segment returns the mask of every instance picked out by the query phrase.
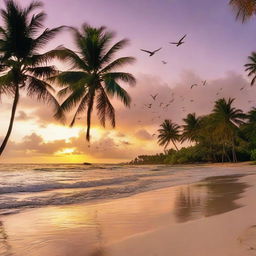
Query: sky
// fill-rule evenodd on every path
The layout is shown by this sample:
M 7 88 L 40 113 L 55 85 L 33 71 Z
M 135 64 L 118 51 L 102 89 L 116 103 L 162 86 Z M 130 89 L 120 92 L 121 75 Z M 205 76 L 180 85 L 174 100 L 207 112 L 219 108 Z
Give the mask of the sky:
M 130 93 L 132 100 L 131 109 L 125 108 L 116 99 L 112 99 L 116 109 L 117 125 L 114 130 L 109 125 L 104 129 L 100 126 L 96 116 L 93 116 L 92 140 L 89 146 L 85 139 L 85 116 L 82 116 L 77 125 L 71 128 L 53 119 L 51 108 L 23 95 L 19 104 L 12 135 L 5 152 L 0 162 L 51 163 L 93 162 L 97 163 L 126 162 L 141 154 L 153 154 L 164 150 L 157 145 L 156 133 L 162 121 L 167 118 L 182 125 L 182 120 L 188 113 L 195 112 L 199 115 L 208 114 L 213 107 L 214 101 L 221 97 L 236 97 L 235 106 L 241 108 L 246 111 L 255 106 L 255 88 L 250 86 L 244 68 L 248 55 L 256 49 L 255 39 L 256 33 L 256 19 L 254 18 L 244 24 L 236 21 L 234 13 L 228 4 L 228 0 L 126 0 L 43 0 L 44 10 L 48 15 L 45 25 L 50 28 L 61 25 L 68 25 L 78 27 L 85 22 L 95 26 L 105 26 L 116 33 L 115 42 L 126 37 L 130 40 L 130 45 L 120 52 L 117 56 L 133 56 L 137 59 L 135 64 L 125 67 L 125 71 L 130 72 L 136 77 L 137 83 L 135 87 L 123 86 Z M 10 114 L 12 99 L 3 96 L 0 105 L 0 143 L 6 132 Z M 61 45 L 75 49 L 71 34 L 67 30 L 56 37 L 44 50 L 48 50 Z M 176 41 L 184 35 L 188 34 L 183 45 L 179 47 L 169 44 L 170 41 Z M 153 50 L 163 47 L 158 53 L 151 57 L 139 49 Z M 69 67 L 58 63 L 59 69 L 65 70 Z M 23 6 L 31 1 L 18 0 Z M 156 101 L 151 98 L 151 94 L 158 94 Z M 194 83 L 200 84 L 200 86 L 189 88 Z M 203 80 L 207 80 L 206 86 L 201 85 Z M 153 103 L 150 109 L 144 105 Z M 4 6 L 1 0 L 0 8 Z M 166 60 L 167 64 L 161 62 Z

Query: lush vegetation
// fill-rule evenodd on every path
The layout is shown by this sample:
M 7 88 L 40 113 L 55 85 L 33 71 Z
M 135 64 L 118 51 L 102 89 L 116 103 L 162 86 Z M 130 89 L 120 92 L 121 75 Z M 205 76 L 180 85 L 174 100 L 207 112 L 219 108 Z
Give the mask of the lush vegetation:
M 77 47 L 76 51 L 62 47 L 43 53 L 42 52 L 47 43 L 53 39 L 64 27 L 63 26 L 51 29 L 47 28 L 43 29 L 46 15 L 43 11 L 35 13 L 36 10 L 41 9 L 43 3 L 34 1 L 26 7 L 22 7 L 13 0 L 5 0 L 5 8 L 0 10 L 0 17 L 3 25 L 0 28 L 0 96 L 5 95 L 13 98 L 11 115 L 7 132 L 0 146 L 0 156 L 3 152 L 11 134 L 21 93 L 53 106 L 56 118 L 63 120 L 67 111 L 71 111 L 76 107 L 74 116 L 71 125 L 73 125 L 78 115 L 85 113 L 87 120 L 87 132 L 86 137 L 89 142 L 90 137 L 91 117 L 95 103 L 98 116 L 102 125 L 105 126 L 106 119 L 108 118 L 113 126 L 115 126 L 115 111 L 109 99 L 109 96 L 115 96 L 121 100 L 125 106 L 129 106 L 131 99 L 127 92 L 120 86 L 119 81 L 134 85 L 135 79 L 132 74 L 124 72 L 119 72 L 117 69 L 126 65 L 134 62 L 134 58 L 130 57 L 122 57 L 113 60 L 115 54 L 129 42 L 125 39 L 120 41 L 109 47 L 114 37 L 114 33 L 109 31 L 104 27 L 95 28 L 88 25 L 83 25 L 81 31 L 75 28 L 69 28 L 73 33 L 73 37 Z M 71 64 L 69 71 L 63 72 L 58 71 L 55 66 L 49 64 L 49 62 L 56 58 Z M 62 89 L 56 94 L 54 86 L 59 85 Z
M 180 164 L 189 163 L 212 162 L 234 162 L 241 161 L 256 160 L 256 108 L 252 109 L 249 113 L 245 113 L 240 109 L 233 107 L 234 99 L 225 99 L 223 98 L 216 101 L 212 112 L 208 115 L 197 117 L 195 113 L 189 114 L 183 120 L 182 126 L 177 125 L 170 120 L 165 120 L 161 125 L 159 130 L 158 139 L 159 145 L 164 146 L 164 153 L 150 156 L 139 156 L 130 163 L 137 164 Z M 170 141 L 175 141 L 180 143 L 193 144 L 190 146 L 181 148 L 179 151 L 176 145 L 175 149 L 165 150 Z

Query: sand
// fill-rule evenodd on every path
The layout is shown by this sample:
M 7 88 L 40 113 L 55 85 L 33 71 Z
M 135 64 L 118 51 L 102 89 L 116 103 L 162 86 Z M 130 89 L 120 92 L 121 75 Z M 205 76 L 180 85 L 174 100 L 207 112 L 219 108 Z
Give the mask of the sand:
M 143 255 L 162 256 L 170 255 L 181 256 L 237 256 L 256 255 L 256 179 L 256 175 L 241 178 L 241 180 L 251 185 L 244 194 L 242 199 L 236 201 L 243 206 L 241 208 L 215 216 L 202 218 L 184 223 L 180 224 L 170 225 L 160 229 L 131 237 L 115 244 L 112 244 L 109 249 L 109 255 L 115 256 L 136 255 L 145 256 Z
M 169 255 L 182 256 L 239 256 L 256 255 L 256 175 L 235 175 L 231 176 L 208 179 L 202 182 L 191 185 L 184 185 L 154 190 L 123 198 L 74 205 L 38 208 L 39 209 L 29 209 L 17 214 L 0 217 L 0 255 L 7 256 L 37 256 L 41 255 L 56 256 L 133 256 L 165 256 Z M 243 171 L 240 165 L 238 173 Z M 256 167 L 248 166 L 247 168 L 256 169 Z

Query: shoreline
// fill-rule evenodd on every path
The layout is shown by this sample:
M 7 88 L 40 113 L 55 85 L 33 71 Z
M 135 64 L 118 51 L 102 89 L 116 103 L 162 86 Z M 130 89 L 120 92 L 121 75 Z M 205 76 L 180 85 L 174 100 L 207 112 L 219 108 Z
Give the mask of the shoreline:
M 157 190 L 179 186 L 193 184 L 200 182 L 206 178 L 219 176 L 223 176 L 236 174 L 240 174 L 244 171 L 240 171 L 239 167 L 249 167 L 253 169 L 251 173 L 249 171 L 244 174 L 256 174 L 256 166 L 252 165 L 248 165 L 248 162 L 244 162 L 240 163 L 226 163 L 204 164 L 170 166 L 171 165 L 147 165 L 151 167 L 155 167 L 155 169 L 149 170 L 157 176 L 152 175 L 153 178 L 158 177 L 156 173 L 168 170 L 170 172 L 173 170 L 177 170 L 181 172 L 190 169 L 193 173 L 193 169 L 202 168 L 205 175 L 206 176 L 200 177 L 191 176 L 190 180 L 182 180 L 174 182 L 171 180 L 166 180 L 159 182 L 154 182 L 147 184 L 143 187 L 144 186 L 138 186 L 138 188 L 133 191 L 127 190 L 123 190 L 119 193 L 105 195 L 101 193 L 97 198 L 83 198 L 83 195 L 86 195 L 86 191 L 91 188 L 93 188 L 93 186 L 86 187 L 82 188 L 67 188 L 56 189 L 34 192 L 34 190 L 32 194 L 40 194 L 44 195 L 53 191 L 59 192 L 64 191 L 68 192 L 77 190 L 80 193 L 76 200 L 76 202 L 72 202 L 72 200 L 69 202 L 52 203 L 48 205 L 39 204 L 35 206 L 27 205 L 29 206 L 19 206 L 12 208 L 8 208 L 1 212 L 0 211 L 0 216 L 5 216 L 22 213 L 22 212 L 41 208 L 78 205 L 90 205 L 94 204 L 107 202 L 113 200 L 125 198 L 144 193 Z M 98 192 L 102 191 L 106 188 L 108 188 L 108 184 L 96 187 Z M 231 168 L 231 173 L 221 173 L 222 168 Z M 218 168 L 214 174 L 212 173 L 208 175 L 208 169 L 214 168 Z M 163 170 L 158 170 L 158 166 L 162 166 L 167 167 Z M 20 195 L 25 195 L 29 192 L 19 192 Z M 125 180 L 118 184 L 125 184 Z M 128 189 L 130 184 L 127 184 Z M 138 175 L 140 172 L 138 169 Z M 165 175 L 161 176 L 165 178 Z M 122 171 L 120 169 L 120 174 Z
M 188 254 L 177 254 L 176 248 L 169 248 L 165 238 L 175 236 L 177 245 L 183 241 L 182 236 L 187 235 L 187 228 L 197 230 L 197 225 L 210 231 L 209 226 L 202 224 L 212 219 L 218 219 L 240 211 L 244 208 L 239 206 L 248 204 L 244 199 L 251 188 L 245 184 L 256 186 L 256 174 L 248 176 L 240 173 L 236 175 L 220 176 L 209 178 L 201 182 L 156 189 L 117 199 L 98 200 L 98 202 L 81 203 L 72 205 L 52 206 L 27 210 L 13 215 L 1 216 L 1 227 L 8 236 L 8 244 L 14 249 L 14 256 L 19 255 L 37 256 L 47 252 L 48 256 L 73 255 L 70 248 L 76 248 L 77 256 L 98 255 L 105 256 L 151 255 L 154 250 L 156 255 L 163 256 L 171 254 L 184 256 Z M 236 196 L 229 197 L 223 188 L 229 189 L 231 185 Z M 27 246 L 34 243 L 31 254 L 27 254 Z M 161 252 L 160 245 L 171 251 Z M 101 250 L 100 254 L 90 254 L 95 252 L 95 248 Z M 211 208 L 206 208 L 210 202 L 215 202 Z M 223 200 L 224 204 L 218 205 L 219 201 Z M 207 183 L 208 181 L 211 187 L 206 187 Z M 211 254 L 196 254 L 201 256 Z M 243 198 L 236 198 L 240 194 Z M 202 216 L 208 213 L 209 217 Z M 179 241 L 177 234 L 181 236 Z M 247 254 L 236 254 L 243 256 Z

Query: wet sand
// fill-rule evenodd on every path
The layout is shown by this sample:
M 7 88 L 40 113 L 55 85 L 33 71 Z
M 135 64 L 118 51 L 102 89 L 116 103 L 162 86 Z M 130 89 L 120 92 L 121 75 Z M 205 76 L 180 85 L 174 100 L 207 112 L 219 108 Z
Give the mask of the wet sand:
M 199 256 L 212 255 L 216 256 L 241 255 L 255 255 L 256 249 L 256 213 L 255 197 L 256 193 L 256 175 L 244 176 L 240 175 L 208 178 L 196 184 L 178 186 L 150 191 L 124 198 L 85 204 L 25 210 L 24 212 L 8 216 L 1 217 L 0 236 L 0 255 L 27 256 L 47 255 L 52 256 L 74 255 L 79 256 L 98 256 L 163 255 L 194 255 Z

